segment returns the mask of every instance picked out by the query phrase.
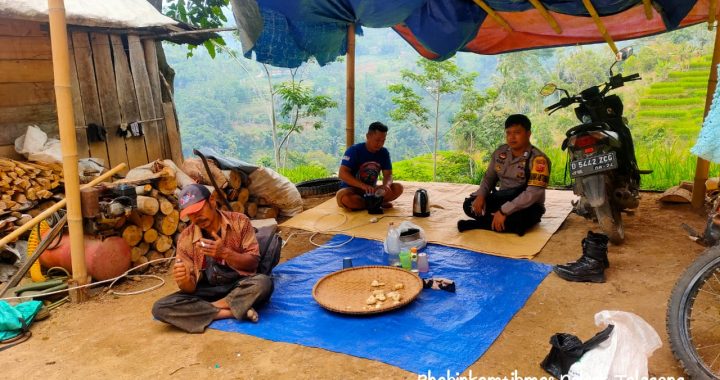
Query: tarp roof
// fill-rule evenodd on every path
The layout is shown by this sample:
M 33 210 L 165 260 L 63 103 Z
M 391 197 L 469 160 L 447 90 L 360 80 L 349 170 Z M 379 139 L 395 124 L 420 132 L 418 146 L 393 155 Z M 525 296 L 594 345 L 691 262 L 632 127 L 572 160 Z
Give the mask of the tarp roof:
M 246 57 L 254 54 L 258 61 L 281 67 L 296 67 L 313 57 L 322 65 L 346 53 L 347 24 L 377 28 L 392 27 L 425 58 L 437 60 L 447 59 L 459 51 L 487 54 L 494 54 L 535 48 L 604 42 L 603 36 L 582 0 L 538 0 L 562 29 L 560 34 L 556 32 L 538 9 L 527 0 L 484 0 L 485 4 L 510 26 L 511 31 L 504 27 L 475 2 L 468 0 L 231 0 Z M 647 19 L 643 0 L 590 0 L 612 40 L 618 41 L 656 34 L 707 21 L 711 0 L 651 0 L 651 18 Z
M 144 28 L 163 27 L 168 30 L 174 29 L 167 27 L 180 26 L 179 22 L 160 13 L 146 0 L 64 0 L 65 5 L 67 24 L 72 25 L 91 27 L 116 28 Z M 48 0 L 0 0 L 0 18 L 6 18 L 45 22 L 48 22 Z

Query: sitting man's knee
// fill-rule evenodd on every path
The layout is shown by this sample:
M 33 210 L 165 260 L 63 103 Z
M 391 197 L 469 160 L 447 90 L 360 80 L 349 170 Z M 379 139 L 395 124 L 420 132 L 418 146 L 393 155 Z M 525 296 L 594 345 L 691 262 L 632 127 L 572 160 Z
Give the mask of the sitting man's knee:
M 271 294 L 274 288 L 274 285 L 271 277 L 267 275 L 263 274 L 256 274 L 253 278 L 253 282 L 260 292 L 269 295 Z
M 391 189 L 394 194 L 398 196 L 402 194 L 404 190 L 404 188 L 402 184 L 395 182 L 394 181 L 391 185 Z
M 163 320 L 163 316 L 165 315 L 167 305 L 166 305 L 162 302 L 163 300 L 162 299 L 157 301 L 153 304 L 152 311 L 151 311 L 154 318 L 159 320 Z

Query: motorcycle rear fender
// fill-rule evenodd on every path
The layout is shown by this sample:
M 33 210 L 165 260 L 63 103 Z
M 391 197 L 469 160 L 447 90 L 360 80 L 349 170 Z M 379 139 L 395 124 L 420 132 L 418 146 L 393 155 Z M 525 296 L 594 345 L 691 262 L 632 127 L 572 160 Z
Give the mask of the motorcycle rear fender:
M 606 176 L 602 174 L 597 175 L 593 175 L 582 177 L 576 180 L 577 181 L 581 182 L 583 193 L 588 203 L 593 207 L 598 207 L 607 201 L 606 188 Z
M 590 135 L 599 141 L 603 142 L 612 147 L 616 148 L 620 146 L 619 136 L 616 132 L 608 130 L 604 130 L 602 131 L 595 131 L 584 133 L 582 133 L 568 137 L 564 140 L 561 147 L 563 150 L 567 148 L 573 149 L 575 146 L 575 142 L 578 137 L 586 135 Z

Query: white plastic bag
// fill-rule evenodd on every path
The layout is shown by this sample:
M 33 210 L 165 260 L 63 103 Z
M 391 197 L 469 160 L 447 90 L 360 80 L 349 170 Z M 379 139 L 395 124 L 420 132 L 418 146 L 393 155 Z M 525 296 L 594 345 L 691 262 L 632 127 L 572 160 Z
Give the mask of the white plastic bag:
M 595 323 L 600 329 L 612 324 L 614 328 L 609 338 L 583 355 L 579 360 L 570 367 L 568 374 L 569 380 L 593 380 L 630 378 L 639 379 L 648 377 L 648 359 L 656 349 L 662 346 L 660 338 L 655 330 L 639 316 L 629 312 L 604 310 L 595 315 Z
M 293 183 L 289 179 L 269 168 L 264 167 L 260 167 L 249 175 L 250 182 L 249 189 L 250 193 L 256 196 L 265 198 L 270 204 L 279 208 L 281 216 L 293 216 L 303 212 L 303 201 L 299 192 Z
M 46 162 L 51 163 L 58 163 L 62 162 L 62 155 L 60 142 L 58 139 L 48 138 L 46 133 L 37 126 L 31 124 L 27 129 L 26 133 L 15 140 L 15 150 L 32 161 Z
M 415 247 L 419 250 L 426 246 L 426 239 L 424 231 L 421 227 L 414 224 L 408 221 L 404 221 L 397 227 L 398 235 L 398 240 L 400 251 L 410 250 L 410 248 Z M 412 229 L 415 229 L 419 231 L 415 234 L 403 236 L 403 234 Z M 384 246 L 385 252 L 388 252 L 388 241 L 387 237 Z M 391 246 L 394 246 L 395 242 L 391 242 Z

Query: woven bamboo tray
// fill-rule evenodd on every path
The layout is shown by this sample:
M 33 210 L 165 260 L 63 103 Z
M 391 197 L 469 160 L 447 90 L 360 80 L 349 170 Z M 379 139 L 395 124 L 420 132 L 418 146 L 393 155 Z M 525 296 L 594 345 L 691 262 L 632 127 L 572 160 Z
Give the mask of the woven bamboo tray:
M 415 274 L 399 268 L 386 266 L 365 266 L 346 269 L 329 274 L 319 280 L 313 287 L 312 294 L 315 300 L 324 308 L 338 313 L 359 315 L 380 313 L 399 308 L 411 303 L 418 295 L 423 287 L 422 280 Z M 379 308 L 374 305 L 367 305 L 366 300 L 377 290 L 382 290 L 386 293 L 394 290 L 394 285 L 402 282 L 403 288 L 395 291 L 400 292 L 401 298 L 398 304 L 389 298 L 383 302 Z M 385 285 L 375 287 L 371 286 L 374 279 Z

